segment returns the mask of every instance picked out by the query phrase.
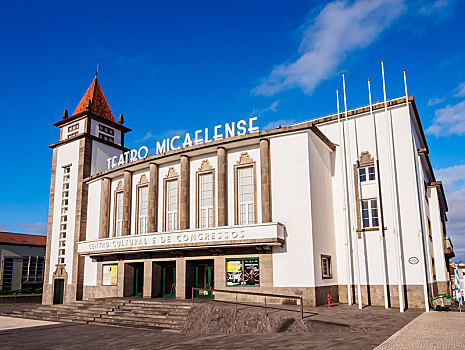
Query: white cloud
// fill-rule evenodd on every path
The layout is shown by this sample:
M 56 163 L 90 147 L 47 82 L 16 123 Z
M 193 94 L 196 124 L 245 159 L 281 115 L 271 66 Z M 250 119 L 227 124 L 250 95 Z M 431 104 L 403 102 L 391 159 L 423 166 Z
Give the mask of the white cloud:
M 46 235 L 47 231 L 47 223 L 41 222 L 35 222 L 37 223 L 25 224 L 4 224 L 0 225 L 0 231 L 19 233 L 30 233 L 35 234 Z
M 291 125 L 296 123 L 296 121 L 294 120 L 284 120 L 283 119 L 279 120 L 270 122 L 263 127 L 262 130 L 268 130 L 277 128 Z
M 446 15 L 453 10 L 457 2 L 456 0 L 437 0 L 435 1 L 420 1 L 420 6 L 419 13 L 426 16 L 438 16 L 438 14 L 442 13 L 442 16 Z
M 442 108 L 436 110 L 432 125 L 426 130 L 427 133 L 436 136 L 449 136 L 454 134 L 461 135 L 465 135 L 465 101 L 463 101 L 454 105 L 447 105 L 446 107 Z
M 187 131 L 188 130 L 177 129 L 179 130 L 169 130 L 161 134 L 156 135 L 152 133 L 153 132 L 149 130 L 142 138 L 135 140 L 134 141 L 134 142 L 139 143 L 149 140 L 161 141 L 166 138 L 170 138 L 177 135 L 183 136 Z
M 427 106 L 433 106 L 441 103 L 445 101 L 445 100 L 444 96 L 443 98 L 433 98 L 429 99 L 428 104 L 427 102 Z
M 252 91 L 257 94 L 272 95 L 284 90 L 300 87 L 307 94 L 311 94 L 318 84 L 332 75 L 348 53 L 358 48 L 366 47 L 375 41 L 383 30 L 389 27 L 393 21 L 403 13 L 406 7 L 403 0 L 357 0 L 353 2 L 336 0 L 326 5 L 313 21 L 309 23 L 303 35 L 299 50 L 299 56 L 294 62 L 286 63 L 276 66 L 265 80 Z
M 460 84 L 459 85 L 454 91 L 455 91 L 454 97 L 461 97 L 465 96 L 465 82 L 464 82 Z
M 271 105 L 265 108 L 261 109 L 254 108 L 250 114 L 250 117 L 255 116 L 260 116 L 267 112 L 277 112 L 277 108 L 279 104 L 280 101 L 274 101 Z
M 437 169 L 435 171 L 437 179 L 443 182 L 444 187 L 446 194 L 449 210 L 447 215 L 448 219 L 447 226 L 447 233 L 452 239 L 453 246 L 458 259 L 465 261 L 465 180 L 465 165 L 456 165 L 447 168 Z

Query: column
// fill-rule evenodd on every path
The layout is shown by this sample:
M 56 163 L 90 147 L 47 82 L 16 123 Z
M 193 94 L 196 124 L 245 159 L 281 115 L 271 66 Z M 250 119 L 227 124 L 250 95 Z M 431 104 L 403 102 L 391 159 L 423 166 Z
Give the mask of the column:
M 180 190 L 180 230 L 184 230 L 189 228 L 189 157 L 182 155 L 180 160 L 181 162 Z
M 123 199 L 123 213 L 122 232 L 122 236 L 130 235 L 130 228 L 131 202 L 132 180 L 132 173 L 129 171 L 124 171 L 124 176 Z
M 102 194 L 100 210 L 100 229 L 99 238 L 109 238 L 110 209 L 111 191 L 111 180 L 108 178 L 104 178 L 102 181 Z
M 261 139 L 260 142 L 260 159 L 261 181 L 261 196 L 262 218 L 262 222 L 272 222 L 271 203 L 271 181 L 270 156 L 269 141 L 266 139 Z
M 150 175 L 148 193 L 148 207 L 147 228 L 147 232 L 151 233 L 152 232 L 157 232 L 157 222 L 158 200 L 158 164 L 150 164 Z
M 183 258 L 177 258 L 176 261 L 176 298 L 181 299 L 185 299 L 186 295 L 186 260 Z
M 151 298 L 152 296 L 152 261 L 150 260 L 145 260 L 144 263 L 144 269 L 143 294 L 143 298 Z
M 221 147 L 217 149 L 217 157 L 218 179 L 218 227 L 227 226 L 227 181 L 226 183 L 227 175 L 227 171 L 226 150 Z

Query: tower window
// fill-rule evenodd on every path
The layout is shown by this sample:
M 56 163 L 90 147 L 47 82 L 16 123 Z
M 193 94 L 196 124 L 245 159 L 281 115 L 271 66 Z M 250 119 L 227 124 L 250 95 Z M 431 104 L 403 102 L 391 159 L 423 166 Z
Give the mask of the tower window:
M 114 138 L 110 136 L 106 135 L 102 133 L 99 133 L 99 138 L 103 140 L 109 141 L 114 143 Z
M 361 202 L 362 216 L 362 227 L 365 228 L 374 227 L 378 227 L 379 225 L 378 215 L 377 200 L 375 199 L 372 199 L 368 200 L 362 200 Z
M 109 134 L 113 136 L 114 136 L 114 130 L 110 128 L 105 126 L 106 125 L 99 124 L 99 131 Z

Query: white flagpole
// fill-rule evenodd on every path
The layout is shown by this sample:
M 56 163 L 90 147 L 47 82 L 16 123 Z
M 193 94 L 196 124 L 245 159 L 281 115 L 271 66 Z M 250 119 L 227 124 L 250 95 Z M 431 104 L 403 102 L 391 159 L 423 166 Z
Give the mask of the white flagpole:
M 339 127 L 340 137 L 341 152 L 340 157 L 340 166 L 342 177 L 342 184 L 344 196 L 343 213 L 345 222 L 344 229 L 345 234 L 346 238 L 347 272 L 347 285 L 348 301 L 348 305 L 352 305 L 352 282 L 351 277 L 352 273 L 351 262 L 351 254 L 350 229 L 350 224 L 348 216 L 348 204 L 347 181 L 346 177 L 347 173 L 345 142 L 344 132 L 342 127 L 340 115 L 339 94 L 338 89 L 336 89 L 337 103 L 338 127 Z
M 385 309 L 389 308 L 389 302 L 387 286 L 387 280 L 386 273 L 387 275 L 386 262 L 384 236 L 384 226 L 383 217 L 381 213 L 381 191 L 380 187 L 379 166 L 379 159 L 377 139 L 376 125 L 376 121 L 373 112 L 371 89 L 370 80 L 369 78 L 368 80 L 369 105 L 370 111 L 370 116 L 372 120 L 373 124 L 373 135 L 374 161 L 375 177 L 377 182 L 376 186 L 377 190 L 377 201 L 378 215 L 379 235 L 382 264 L 383 274 L 383 289 L 385 305 Z
M 355 267 L 356 267 L 357 289 L 358 299 L 358 303 L 359 309 L 362 309 L 362 299 L 360 281 L 360 263 L 359 258 L 357 237 L 353 228 L 355 221 L 353 213 L 353 210 L 350 210 L 351 224 L 351 229 L 350 233 L 354 240 L 353 244 L 356 262 Z M 346 88 L 345 90 L 345 78 L 344 73 L 342 73 L 343 83 L 344 106 L 345 110 L 345 124 L 347 132 L 347 135 L 349 135 L 349 129 L 347 113 Z M 354 203 L 354 205 L 357 205 L 354 200 L 355 197 L 354 192 L 354 186 L 350 185 L 349 186 L 351 198 L 350 202 Z M 352 155 L 351 151 L 350 142 L 350 138 L 348 141 L 347 152 L 349 156 L 349 161 Z M 347 178 L 352 180 L 352 177 L 348 174 Z M 349 174 L 352 172 L 348 171 Z M 346 162 L 347 164 L 347 157 Z
M 388 136 L 389 145 L 388 149 L 389 159 L 391 164 L 390 169 L 391 186 L 392 186 L 391 196 L 393 216 L 393 232 L 396 237 L 396 255 L 398 275 L 398 284 L 399 304 L 400 312 L 404 312 L 403 284 L 403 280 L 401 254 L 401 245 L 399 229 L 399 209 L 397 201 L 398 195 L 396 176 L 393 134 L 392 129 L 392 119 L 389 112 L 388 114 L 384 71 L 384 64 L 382 59 L 381 62 L 383 87 L 384 101 L 384 107 L 386 118 L 386 129 Z
M 425 310 L 427 312 L 429 312 L 429 306 L 428 285 L 427 287 L 428 280 L 426 272 L 427 264 L 425 256 L 425 252 L 424 248 L 427 243 L 425 245 L 424 228 L 425 226 L 422 225 L 422 216 L 424 222 L 425 216 L 425 209 L 422 205 L 423 197 L 420 191 L 421 185 L 418 174 L 421 168 L 418 159 L 418 152 L 414 141 L 414 137 L 413 132 L 411 137 L 412 143 L 412 147 L 414 152 L 415 170 L 417 190 L 417 201 L 419 213 L 418 218 L 418 232 L 420 247 L 420 253 L 422 257 L 423 263 L 422 273 L 424 294 Z M 404 86 L 405 92 L 406 104 L 407 112 L 410 116 L 408 93 L 407 86 L 406 71 L 407 70 L 403 69 Z

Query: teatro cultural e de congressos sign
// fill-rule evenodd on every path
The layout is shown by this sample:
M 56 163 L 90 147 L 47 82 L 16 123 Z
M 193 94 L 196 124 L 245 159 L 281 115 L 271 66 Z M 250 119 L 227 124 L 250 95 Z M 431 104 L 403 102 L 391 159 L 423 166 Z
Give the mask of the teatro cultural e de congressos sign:
M 189 132 L 182 137 L 178 135 L 168 138 L 156 142 L 156 154 L 164 153 L 169 151 L 218 140 L 260 131 L 259 130 L 259 126 L 254 126 L 254 122 L 257 121 L 257 117 L 250 117 L 247 124 L 247 120 L 239 120 L 237 123 L 233 122 L 222 125 L 217 125 L 213 127 L 213 131 L 208 128 L 197 130 L 193 133 L 193 138 Z M 134 149 L 123 153 L 118 156 L 111 157 L 107 159 L 107 169 L 109 169 L 135 161 L 146 158 L 149 152 L 147 146 L 141 146 L 138 150 Z

